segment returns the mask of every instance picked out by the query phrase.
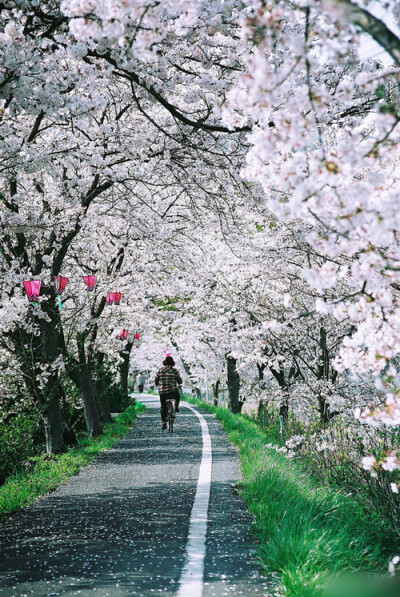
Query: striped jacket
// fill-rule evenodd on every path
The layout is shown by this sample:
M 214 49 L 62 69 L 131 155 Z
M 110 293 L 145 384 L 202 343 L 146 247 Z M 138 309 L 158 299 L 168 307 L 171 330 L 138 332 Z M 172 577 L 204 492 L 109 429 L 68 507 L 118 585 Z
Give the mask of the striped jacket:
M 178 385 L 182 385 L 182 380 L 178 370 L 173 367 L 169 366 L 165 366 L 160 369 L 156 375 L 155 379 L 155 383 L 159 388 L 159 393 L 163 394 L 171 392 L 177 389 Z

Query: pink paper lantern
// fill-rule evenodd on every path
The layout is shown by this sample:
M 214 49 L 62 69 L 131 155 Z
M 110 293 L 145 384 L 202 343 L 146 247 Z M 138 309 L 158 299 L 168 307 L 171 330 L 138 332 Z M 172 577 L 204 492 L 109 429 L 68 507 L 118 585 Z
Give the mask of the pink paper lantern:
M 42 282 L 41 280 L 33 280 L 31 281 L 25 281 L 23 282 L 26 293 L 28 297 L 29 302 L 33 303 L 37 301 L 39 296 Z
M 96 283 L 96 277 L 94 276 L 84 276 L 83 278 L 88 291 L 93 291 Z
M 56 295 L 61 295 L 64 290 L 66 285 L 68 281 L 67 277 L 58 276 L 54 276 L 54 288 L 55 286 Z

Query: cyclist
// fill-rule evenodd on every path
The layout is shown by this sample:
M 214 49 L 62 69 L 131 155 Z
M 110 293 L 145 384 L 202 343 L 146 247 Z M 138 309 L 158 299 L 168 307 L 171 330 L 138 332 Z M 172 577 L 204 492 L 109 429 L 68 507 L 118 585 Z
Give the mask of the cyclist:
M 159 386 L 159 390 L 161 409 L 162 428 L 164 431 L 167 427 L 166 419 L 167 415 L 167 405 L 166 403 L 168 399 L 174 399 L 176 406 L 176 412 L 179 412 L 180 392 L 178 386 L 182 385 L 182 380 L 179 371 L 174 367 L 175 363 L 174 359 L 169 355 L 163 360 L 163 367 L 160 368 L 155 377 L 155 385 Z

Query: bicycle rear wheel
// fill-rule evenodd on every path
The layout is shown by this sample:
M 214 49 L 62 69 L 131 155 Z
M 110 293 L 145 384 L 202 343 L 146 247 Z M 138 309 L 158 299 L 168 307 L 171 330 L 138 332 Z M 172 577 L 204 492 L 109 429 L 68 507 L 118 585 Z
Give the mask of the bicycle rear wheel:
M 173 433 L 173 432 L 174 412 L 172 403 L 170 402 L 168 402 L 168 409 L 167 414 L 168 428 L 169 432 Z

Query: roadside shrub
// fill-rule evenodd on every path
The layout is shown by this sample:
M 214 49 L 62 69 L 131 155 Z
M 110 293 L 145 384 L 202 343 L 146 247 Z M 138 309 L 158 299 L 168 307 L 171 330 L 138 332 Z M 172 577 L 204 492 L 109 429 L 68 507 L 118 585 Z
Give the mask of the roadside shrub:
M 370 472 L 363 469 L 362 458 L 371 452 L 378 460 L 390 451 L 399 449 L 399 430 L 381 431 L 354 422 L 345 424 L 340 418 L 332 419 L 328 425 L 323 425 L 318 421 L 306 424 L 297 420 L 292 414 L 281 435 L 279 423 L 279 411 L 270 404 L 261 407 L 256 418 L 257 423 L 263 430 L 271 444 L 280 452 L 296 460 L 316 478 L 328 486 L 342 490 L 355 498 L 367 513 L 372 510 L 386 523 L 389 533 L 398 540 L 400 536 L 400 497 L 391 490 L 391 483 L 397 483 L 400 479 L 399 471 Z
M 75 384 L 72 382 L 66 374 L 61 374 L 61 381 L 64 395 L 64 399 L 62 405 L 62 409 L 63 419 L 66 423 L 71 433 L 74 434 L 86 431 L 86 426 L 83 405 L 81 400 L 79 391 Z M 67 440 L 68 432 L 63 439 L 68 445 L 76 443 L 74 442 L 68 442 Z
M 4 483 L 7 477 L 29 465 L 29 458 L 36 456 L 45 450 L 44 438 L 41 432 L 39 416 L 32 410 L 27 413 L 19 413 L 9 417 L 6 421 L 3 421 L 0 427 L 0 484 Z
M 399 471 L 388 471 L 371 473 L 362 467 L 362 458 L 371 452 L 366 447 L 366 439 L 352 429 L 345 426 L 338 420 L 322 430 L 318 435 L 308 437 L 299 450 L 299 459 L 313 475 L 332 487 L 343 489 L 352 495 L 367 510 L 374 510 L 385 522 L 394 535 L 400 538 L 400 497 L 391 490 L 391 483 L 398 483 L 400 479 Z M 383 433 L 372 430 L 367 430 L 374 435 L 373 442 L 375 448 L 371 451 L 379 459 L 392 450 L 398 449 L 399 443 L 394 434 Z
M 118 385 L 111 385 L 107 391 L 107 398 L 109 406 L 111 412 L 116 413 L 120 413 L 124 411 L 128 406 L 134 403 L 131 398 L 123 393 Z

